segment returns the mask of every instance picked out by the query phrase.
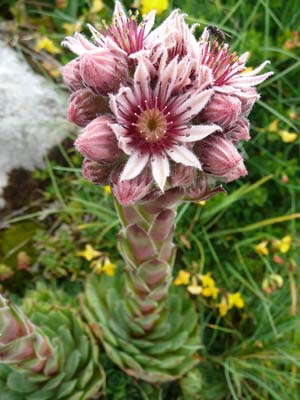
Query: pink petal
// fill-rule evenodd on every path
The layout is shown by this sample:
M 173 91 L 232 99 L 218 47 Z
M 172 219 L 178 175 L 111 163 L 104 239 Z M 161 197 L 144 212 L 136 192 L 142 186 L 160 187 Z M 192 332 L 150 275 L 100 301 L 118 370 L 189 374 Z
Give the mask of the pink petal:
M 181 118 L 184 120 L 189 120 L 193 117 L 197 115 L 204 107 L 206 105 L 210 98 L 213 93 L 213 92 L 212 88 L 208 90 L 202 91 L 196 94 L 192 94 L 188 100 L 184 101 L 182 105 L 177 108 L 176 113 L 179 114 L 183 114 Z
M 153 27 L 155 18 L 156 10 L 151 10 L 144 19 L 144 21 L 143 21 L 145 25 L 144 28 L 144 37 L 146 37 L 148 35 L 152 28 Z
M 198 141 L 203 139 L 212 133 L 218 130 L 223 130 L 220 126 L 213 124 L 209 125 L 194 125 L 182 133 L 186 133 L 186 135 L 180 136 L 177 137 L 177 140 L 181 142 L 191 142 Z
M 249 86 L 253 86 L 257 85 L 261 83 L 265 80 L 270 76 L 273 75 L 273 72 L 269 72 L 258 76 L 253 76 L 248 77 L 247 75 L 244 76 L 242 75 L 238 77 L 231 79 L 230 82 L 233 85 L 238 88 L 248 88 Z
M 149 154 L 145 154 L 141 155 L 137 152 L 134 152 L 129 158 L 121 175 L 120 178 L 121 181 L 126 180 L 132 179 L 139 175 L 146 165 L 149 159 Z
M 112 19 L 114 22 L 115 20 L 117 24 L 122 26 L 124 20 L 127 20 L 127 17 L 125 13 L 124 9 L 122 5 L 119 1 L 116 1 L 113 15 Z
M 249 72 L 243 74 L 241 75 L 246 76 L 248 77 L 257 75 L 260 71 L 264 69 L 266 65 L 270 64 L 270 62 L 271 61 L 267 60 L 264 62 L 259 66 L 253 70 Z
M 194 153 L 189 150 L 185 147 L 184 146 L 174 145 L 171 150 L 166 150 L 167 153 L 170 158 L 176 162 L 181 163 L 188 166 L 192 166 L 202 170 L 200 162 Z
M 149 86 L 150 79 L 150 75 L 148 70 L 143 59 L 143 57 L 142 56 L 139 60 L 134 76 L 134 85 L 135 93 L 139 98 L 140 99 L 144 98 L 148 99 L 150 96 L 150 84 Z

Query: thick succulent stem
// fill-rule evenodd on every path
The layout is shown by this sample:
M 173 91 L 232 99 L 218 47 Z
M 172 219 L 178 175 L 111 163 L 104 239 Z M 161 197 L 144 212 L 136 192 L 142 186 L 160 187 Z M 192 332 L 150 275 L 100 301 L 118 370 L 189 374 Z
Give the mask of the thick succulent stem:
M 125 261 L 125 266 L 118 269 L 114 277 L 91 275 L 88 280 L 82 302 L 83 311 L 94 332 L 103 343 L 105 349 L 110 358 L 125 371 L 136 378 L 155 383 L 161 383 L 179 378 L 189 370 L 198 362 L 197 351 L 200 345 L 200 341 L 196 310 L 193 303 L 184 290 L 170 286 L 172 279 L 172 272 L 176 250 L 173 240 L 175 225 L 176 207 L 183 199 L 183 190 L 176 188 L 163 193 L 155 191 L 133 206 L 122 206 L 116 201 L 116 206 L 122 225 L 119 237 L 119 249 Z
M 116 202 L 116 208 L 122 223 L 122 228 L 119 235 L 119 249 L 126 263 L 126 283 L 125 287 L 127 299 L 134 317 L 135 323 L 132 328 L 137 335 L 143 335 L 151 330 L 160 317 L 161 312 L 165 307 L 169 289 L 172 279 L 172 271 L 174 263 L 176 247 L 173 242 L 175 227 L 176 208 L 184 195 L 180 188 L 168 190 L 165 194 L 157 196 L 155 192 L 150 195 L 147 200 L 132 206 L 123 207 Z

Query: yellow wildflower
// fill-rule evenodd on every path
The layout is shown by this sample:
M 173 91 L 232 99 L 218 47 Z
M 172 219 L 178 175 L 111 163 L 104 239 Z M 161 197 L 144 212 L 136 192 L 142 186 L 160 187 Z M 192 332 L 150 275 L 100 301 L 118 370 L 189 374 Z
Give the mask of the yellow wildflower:
M 97 257 L 101 255 L 101 252 L 100 252 L 96 250 L 89 244 L 88 243 L 85 247 L 85 248 L 83 251 L 77 252 L 77 256 L 81 256 L 82 257 L 88 261 L 90 261 Z
M 264 241 L 260 243 L 255 246 L 255 251 L 260 255 L 268 255 L 269 253 L 269 251 L 267 247 L 268 245 L 268 241 Z
M 83 20 L 79 20 L 74 23 L 67 23 L 67 22 L 62 24 L 62 26 L 65 31 L 66 35 L 70 36 L 74 34 L 76 32 L 80 32 L 82 28 L 83 22 Z
M 37 52 L 39 52 L 42 50 L 44 50 L 51 54 L 57 54 L 61 53 L 61 51 L 54 43 L 51 39 L 45 36 L 39 39 L 36 45 L 34 50 Z
M 227 316 L 226 315 L 228 311 L 228 305 L 226 300 L 225 297 L 222 297 L 221 301 L 219 305 L 219 313 L 221 317 Z
M 228 296 L 228 305 L 229 309 L 233 308 L 234 307 L 240 308 L 244 308 L 245 302 L 244 304 L 244 300 L 242 297 L 240 292 L 237 292 L 233 293 L 229 293 Z
M 203 201 L 199 201 L 198 204 L 202 206 L 205 206 L 206 205 L 206 201 L 204 199 Z
M 101 274 L 102 270 L 103 263 L 101 259 L 97 259 L 99 260 L 95 260 L 91 262 L 90 267 L 93 268 L 94 272 L 98 274 Z
M 157 14 L 158 15 L 162 14 L 164 11 L 168 9 L 169 5 L 169 1 L 167 0 L 141 0 L 141 2 L 142 14 L 146 14 L 150 12 L 151 10 L 155 9 Z
M 116 267 L 116 265 L 111 262 L 107 256 L 104 260 L 100 258 L 100 259 L 92 261 L 90 265 L 90 266 L 97 274 L 101 274 L 103 272 L 108 276 L 114 276 Z
M 199 295 L 202 291 L 202 287 L 199 285 L 198 285 L 196 277 L 192 277 L 192 280 L 191 285 L 188 286 L 187 289 L 189 292 L 190 293 L 194 295 Z
M 202 286 L 212 288 L 210 287 L 215 287 L 215 280 L 211 277 L 211 273 L 209 272 L 203 275 L 201 274 L 198 274 L 198 277 L 202 283 Z
M 104 5 L 102 1 L 103 0 L 93 0 L 91 5 L 90 12 L 93 14 L 100 12 L 104 7 Z
M 297 134 L 296 133 L 292 133 L 286 130 L 279 130 L 278 133 L 279 134 L 281 138 L 284 143 L 290 143 L 294 142 L 297 138 Z
M 278 125 L 279 121 L 280 120 L 276 119 L 272 121 L 269 125 L 267 129 L 270 132 L 277 132 L 278 130 Z
M 112 191 L 110 186 L 108 185 L 104 187 L 104 192 L 107 194 L 111 194 Z
M 280 240 L 276 240 L 273 245 L 276 250 L 278 250 L 283 254 L 288 252 L 289 251 L 291 247 L 292 237 L 291 235 L 286 235 Z
M 174 281 L 174 285 L 178 286 L 181 285 L 188 285 L 190 281 L 190 277 L 191 275 L 188 271 L 180 270 L 177 276 Z
M 219 289 L 215 287 L 203 287 L 202 291 L 201 293 L 203 297 L 212 297 L 213 299 L 217 299 L 219 291 Z
M 110 258 L 105 258 L 102 268 L 102 271 L 106 273 L 107 276 L 114 276 L 116 267 L 117 266 L 108 259 Z

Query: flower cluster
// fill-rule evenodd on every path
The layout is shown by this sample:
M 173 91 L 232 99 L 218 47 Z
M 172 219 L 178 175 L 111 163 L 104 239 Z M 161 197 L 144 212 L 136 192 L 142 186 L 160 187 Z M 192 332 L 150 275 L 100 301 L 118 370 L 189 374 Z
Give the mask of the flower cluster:
M 223 293 L 220 301 L 213 306 L 218 307 L 219 315 L 223 317 L 233 308 L 244 308 L 245 303 L 243 298 L 240 292 L 229 293 L 225 292 L 221 289 L 216 286 L 216 282 L 211 275 L 211 271 L 205 274 L 192 274 L 188 271 L 180 270 L 177 276 L 174 280 L 174 286 L 186 286 L 188 292 L 193 295 L 200 295 L 205 298 L 210 298 L 213 300 L 218 300 L 219 294 Z
M 114 276 L 116 268 L 116 265 L 110 261 L 108 257 L 104 256 L 100 251 L 94 249 L 91 244 L 86 244 L 85 249 L 81 251 L 77 252 L 77 256 L 83 257 L 86 260 L 90 262 L 90 266 L 96 274 L 100 274 L 103 272 L 108 276 Z
M 258 75 L 268 62 L 249 72 L 245 65 L 248 55 L 237 56 L 228 45 L 214 40 L 206 27 L 198 42 L 194 34 L 194 27 L 189 28 L 180 12 L 176 10 L 159 26 L 151 32 L 155 15 L 153 10 L 138 24 L 138 15 L 126 15 L 120 3 L 116 2 L 112 24 L 98 31 L 90 26 L 93 43 L 79 33 L 65 39 L 63 44 L 78 56 L 62 69 L 64 80 L 72 92 L 68 114 L 68 119 L 84 129 L 74 145 L 84 157 L 83 175 L 96 184 L 111 185 L 114 195 L 122 205 L 130 205 L 140 200 L 156 187 L 161 191 L 178 186 L 183 187 L 187 200 L 196 201 L 208 198 L 217 191 L 212 189 L 216 178 L 227 183 L 247 174 L 242 157 L 236 146 L 239 141 L 249 140 L 249 124 L 247 117 L 258 95 L 255 86 L 265 80 L 272 72 Z

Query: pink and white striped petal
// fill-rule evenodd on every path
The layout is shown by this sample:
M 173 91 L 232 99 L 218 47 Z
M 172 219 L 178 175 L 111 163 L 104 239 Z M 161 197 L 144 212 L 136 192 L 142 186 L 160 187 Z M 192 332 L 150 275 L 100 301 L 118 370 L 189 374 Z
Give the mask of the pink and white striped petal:
M 199 160 L 194 153 L 190 150 L 183 146 L 177 145 L 173 145 L 171 149 L 166 149 L 166 152 L 170 158 L 174 161 L 178 163 L 181 163 L 187 166 L 191 166 L 196 168 L 200 170 L 202 170 L 202 168 Z
M 214 91 L 211 89 L 203 91 L 193 94 L 189 95 L 188 99 L 181 104 L 176 110 L 176 114 L 183 114 L 179 117 L 181 121 L 184 121 L 189 120 L 198 114 L 205 106 L 208 102 L 213 93 L 213 92 Z
M 249 88 L 249 86 L 255 86 L 261 83 L 273 74 L 273 72 L 269 72 L 258 76 L 253 76 L 241 75 L 231 79 L 230 84 L 238 88 Z
M 163 155 L 158 155 L 151 158 L 152 173 L 155 181 L 163 193 L 164 189 L 164 188 L 167 178 L 170 174 L 170 165 L 167 157 L 164 153 Z
M 194 125 L 182 132 L 183 133 L 182 135 L 177 137 L 177 140 L 181 142 L 193 142 L 198 141 L 203 139 L 214 132 L 222 130 L 223 129 L 219 126 L 214 124 L 209 124 L 211 125 Z
M 139 153 L 135 152 L 133 153 L 132 153 L 128 160 L 120 177 L 121 181 L 125 180 L 129 180 L 134 178 L 140 174 L 145 167 L 149 159 L 149 154 L 145 154 L 141 155 Z

